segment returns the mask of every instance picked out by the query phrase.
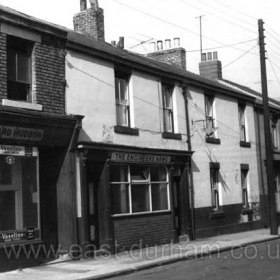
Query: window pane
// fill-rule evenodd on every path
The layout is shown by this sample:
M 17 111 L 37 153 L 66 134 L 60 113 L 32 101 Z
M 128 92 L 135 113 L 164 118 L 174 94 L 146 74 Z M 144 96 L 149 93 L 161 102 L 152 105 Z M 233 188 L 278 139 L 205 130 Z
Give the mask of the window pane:
M 24 54 L 20 53 L 18 53 L 17 60 L 17 68 L 18 66 L 17 73 L 17 80 L 26 83 L 30 83 L 30 57 Z
M 131 180 L 132 182 L 139 181 L 147 181 L 149 176 L 149 172 L 148 168 L 140 166 L 131 166 L 130 169 Z
M 166 170 L 164 167 L 152 167 L 150 168 L 151 180 L 153 182 L 165 182 L 167 181 Z
M 12 80 L 15 81 L 16 79 L 16 53 L 11 51 L 8 51 L 7 59 L 8 75 L 8 80 Z
M 3 185 L 11 185 L 12 183 L 12 165 L 7 163 L 8 157 L 1 156 L 0 159 L 0 184 Z
M 15 203 L 15 192 L 13 191 L 0 191 L 0 231 L 9 230 L 15 230 Z
M 164 115 L 164 131 L 169 132 L 173 132 L 173 115 L 172 111 L 168 109 L 164 109 L 163 111 Z
M 245 169 L 241 169 L 241 182 L 242 188 L 247 188 L 247 175 L 248 171 Z
M 27 84 L 22 83 L 14 81 L 8 81 L 8 98 L 14 100 L 20 100 L 27 101 L 30 90 L 30 86 Z
M 133 185 L 131 186 L 132 200 L 132 211 L 133 213 L 137 212 L 141 212 L 150 211 L 149 189 L 149 186 L 147 185 L 142 185 L 144 184 L 140 185 Z
M 172 89 L 169 87 L 163 86 L 163 102 L 164 108 L 168 108 L 172 109 Z
M 167 184 L 166 183 L 163 183 L 159 184 L 152 184 L 152 209 L 153 211 L 162 210 L 167 210 L 168 208 L 167 188 Z
M 115 185 L 111 185 L 111 195 L 112 209 L 112 213 L 114 214 L 118 214 L 129 213 L 129 198 L 128 185 L 126 184 L 113 184 Z
M 119 79 L 120 95 L 120 101 L 123 105 L 124 104 L 128 105 L 128 81 L 123 79 Z
M 22 180 L 22 189 L 23 195 L 22 193 L 23 203 L 23 228 L 31 227 L 35 227 L 34 228 L 38 227 L 38 203 L 39 197 L 38 199 L 37 176 L 37 167 L 36 158 L 32 157 L 28 158 L 21 158 Z
M 128 118 L 129 114 L 129 107 L 125 105 L 116 104 L 118 105 L 116 105 L 117 115 L 117 124 L 119 125 L 128 126 L 129 124 L 129 116 Z
M 210 116 L 213 117 L 213 99 L 214 101 L 213 97 L 207 96 L 205 98 L 205 110 L 206 116 Z
M 110 182 L 128 182 L 128 166 L 122 166 L 124 165 L 119 166 L 117 165 L 113 165 L 111 166 L 110 167 Z

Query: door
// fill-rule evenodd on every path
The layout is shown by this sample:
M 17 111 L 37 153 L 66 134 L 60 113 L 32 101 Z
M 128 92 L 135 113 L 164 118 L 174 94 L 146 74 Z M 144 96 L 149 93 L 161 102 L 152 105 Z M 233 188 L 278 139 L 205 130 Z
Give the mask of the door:
M 177 236 L 180 236 L 182 231 L 182 220 L 180 208 L 180 201 L 181 197 L 180 178 L 179 176 L 174 176 L 172 179 L 172 183 L 173 201 L 174 219 L 174 225 L 176 232 Z

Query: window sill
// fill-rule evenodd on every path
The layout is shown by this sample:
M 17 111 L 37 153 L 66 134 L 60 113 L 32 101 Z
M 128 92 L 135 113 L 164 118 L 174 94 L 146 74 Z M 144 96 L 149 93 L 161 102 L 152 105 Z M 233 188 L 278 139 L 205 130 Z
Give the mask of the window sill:
M 249 148 L 251 148 L 251 142 L 240 141 L 240 147 Z
M 2 100 L 2 105 L 4 106 L 8 106 L 13 107 L 26 109 L 31 110 L 42 111 L 43 107 L 42 105 L 28 102 L 15 100 L 3 99 Z
M 139 130 L 135 128 L 127 127 L 118 125 L 114 127 L 114 132 L 122 134 L 124 134 L 138 136 L 139 136 Z
M 218 209 L 220 210 L 212 210 L 212 212 L 210 214 L 210 218 L 212 219 L 216 219 L 225 217 L 225 215 L 222 209 Z
M 249 214 L 253 214 L 253 210 L 249 208 L 244 208 L 241 210 L 241 214 L 244 215 Z
M 221 140 L 218 138 L 210 137 L 206 137 L 205 139 L 206 143 L 215 144 L 220 145 L 221 144 Z
M 167 214 L 171 214 L 171 211 L 169 210 L 157 210 L 159 211 L 145 212 L 140 212 L 130 213 L 118 214 L 114 214 L 113 213 L 112 218 L 133 218 L 141 216 L 155 216 Z
M 162 138 L 167 139 L 182 140 L 182 135 L 180 133 L 164 132 L 162 134 Z

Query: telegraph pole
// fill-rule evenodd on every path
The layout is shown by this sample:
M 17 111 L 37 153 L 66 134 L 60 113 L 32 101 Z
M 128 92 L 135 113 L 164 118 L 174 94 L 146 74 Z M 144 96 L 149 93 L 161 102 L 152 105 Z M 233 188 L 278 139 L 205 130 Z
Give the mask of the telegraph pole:
M 270 234 L 273 235 L 278 235 L 278 228 L 276 206 L 275 193 L 274 172 L 273 159 L 272 140 L 270 126 L 270 121 L 269 106 L 267 85 L 266 64 L 265 50 L 263 20 L 259 18 L 258 22 L 259 36 L 260 64 L 261 68 L 261 82 L 262 86 L 263 106 L 264 123 L 265 137 L 266 159 L 267 182 L 267 186 L 269 207 L 269 212 Z
M 200 60 L 202 63 L 202 17 L 204 17 L 204 15 L 201 15 L 195 18 L 199 18 L 200 26 Z

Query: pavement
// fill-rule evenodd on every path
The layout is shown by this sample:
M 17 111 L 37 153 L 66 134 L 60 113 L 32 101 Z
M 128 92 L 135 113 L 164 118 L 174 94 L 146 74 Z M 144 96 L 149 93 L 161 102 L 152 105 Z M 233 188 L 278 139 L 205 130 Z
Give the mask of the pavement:
M 55 280 L 82 279 L 107 279 L 162 265 L 184 260 L 199 258 L 212 254 L 216 254 L 227 251 L 248 246 L 258 243 L 279 239 L 279 235 L 270 235 L 269 229 L 257 229 L 259 230 L 248 231 L 239 233 L 222 235 L 193 241 L 186 241 L 179 243 L 169 244 L 139 249 L 128 252 L 124 252 L 113 255 L 103 255 L 93 258 L 74 260 L 63 257 L 55 261 L 50 262 L 40 266 L 29 268 L 20 269 L 8 272 L 0 273 L 0 279 L 11 280 L 17 279 L 24 280 L 42 280 L 55 278 Z

